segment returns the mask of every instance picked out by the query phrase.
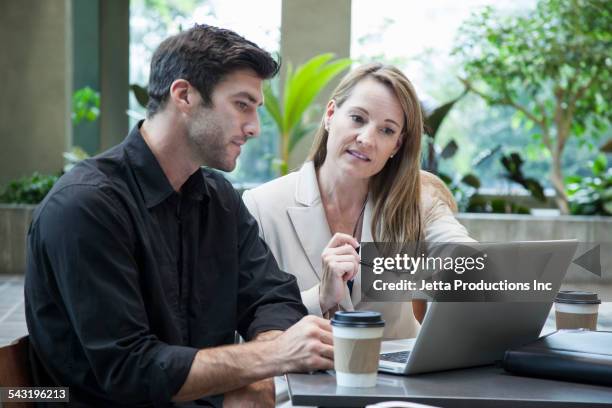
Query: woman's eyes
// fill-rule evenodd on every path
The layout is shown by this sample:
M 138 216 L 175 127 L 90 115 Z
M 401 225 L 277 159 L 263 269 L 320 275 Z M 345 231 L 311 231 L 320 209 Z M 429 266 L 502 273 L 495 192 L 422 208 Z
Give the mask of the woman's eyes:
M 359 115 L 353 114 L 349 115 L 352 121 L 359 124 L 364 124 L 365 122 L 365 118 Z M 395 134 L 395 130 L 391 128 L 387 127 L 383 127 L 385 128 L 380 128 L 380 131 L 386 135 L 391 136 Z
M 354 114 L 350 116 L 353 122 L 360 123 L 364 123 L 364 119 L 360 115 L 356 115 Z

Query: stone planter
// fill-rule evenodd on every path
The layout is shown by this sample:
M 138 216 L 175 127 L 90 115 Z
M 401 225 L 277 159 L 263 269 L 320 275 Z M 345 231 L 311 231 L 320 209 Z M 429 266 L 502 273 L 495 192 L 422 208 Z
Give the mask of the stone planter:
M 612 217 L 596 216 L 547 216 L 529 215 L 461 213 L 457 217 L 473 237 L 479 241 L 500 242 L 534 240 L 576 239 L 580 242 L 597 244 L 601 242 L 602 279 L 587 272 L 575 265 L 571 265 L 566 278 L 566 282 L 579 282 L 603 284 L 612 284 L 612 254 L 610 250 L 612 245 Z
M 35 205 L 7 204 L 0 204 L 0 274 L 23 274 L 25 270 L 26 246 L 26 238 Z
M 527 215 L 461 213 L 457 217 L 474 238 L 480 241 L 492 241 L 497 242 L 527 240 L 577 239 L 581 242 L 598 243 L 606 243 L 609 249 L 612 242 L 612 217 L 582 216 L 558 216 L 554 217 Z M 25 270 L 26 237 L 35 205 L 0 204 L 0 274 L 23 274 Z M 602 257 L 603 279 L 606 283 L 612 283 L 612 253 L 602 250 Z M 598 277 L 585 273 L 571 270 L 567 278 L 571 280 L 597 282 Z

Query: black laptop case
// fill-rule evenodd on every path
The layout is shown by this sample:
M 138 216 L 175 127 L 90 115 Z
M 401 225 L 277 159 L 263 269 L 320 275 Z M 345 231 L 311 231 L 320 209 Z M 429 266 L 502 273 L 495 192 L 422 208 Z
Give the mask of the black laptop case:
M 612 331 L 561 330 L 552 333 L 524 346 L 506 351 L 503 362 L 503 367 L 509 372 L 520 375 L 547 378 L 612 386 Z

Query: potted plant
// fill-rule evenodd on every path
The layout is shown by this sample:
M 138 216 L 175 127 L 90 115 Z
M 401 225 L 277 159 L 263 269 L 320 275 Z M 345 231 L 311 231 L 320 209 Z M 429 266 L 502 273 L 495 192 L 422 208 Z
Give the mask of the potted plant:
M 602 1 L 592 0 L 575 1 L 557 0 L 540 0 L 535 10 L 529 14 L 504 17 L 497 15 L 491 7 L 475 15 L 461 27 L 459 41 L 454 51 L 464 62 L 463 82 L 468 89 L 481 97 L 489 104 L 510 106 L 516 110 L 516 118 L 523 122 L 526 129 L 538 129 L 533 138 L 550 153 L 552 163 L 550 177 L 555 192 L 557 204 L 562 214 L 568 214 L 570 209 L 562 171 L 563 152 L 569 137 L 584 137 L 587 129 L 596 136 L 605 132 L 612 116 L 609 104 L 612 99 L 609 52 L 612 41 L 610 26 L 610 13 Z
M 346 58 L 333 60 L 333 54 L 327 53 L 313 57 L 302 65 L 293 70 L 290 63 L 286 73 L 282 96 L 272 85 L 268 80 L 264 87 L 264 101 L 265 107 L 272 117 L 278 128 L 280 140 L 280 155 L 278 163 L 281 175 L 287 174 L 289 157 L 292 150 L 305 135 L 314 129 L 313 124 L 304 123 L 304 114 L 324 87 L 335 77 L 351 65 L 351 60 Z

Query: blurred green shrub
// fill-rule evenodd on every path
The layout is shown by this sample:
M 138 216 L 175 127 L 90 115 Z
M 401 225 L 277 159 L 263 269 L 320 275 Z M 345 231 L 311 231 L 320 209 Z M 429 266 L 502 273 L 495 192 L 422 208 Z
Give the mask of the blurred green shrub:
M 46 175 L 35 172 L 32 176 L 20 178 L 20 179 L 9 182 L 0 193 L 0 202 L 4 203 L 27 204 L 37 204 L 43 200 L 46 195 L 51 189 L 59 177 L 56 175 Z
M 589 163 L 592 175 L 584 177 L 577 175 L 566 177 L 565 181 L 570 205 L 570 212 L 574 215 L 601 215 L 612 216 L 612 167 L 609 167 L 606 157 L 603 153 L 598 155 L 596 159 Z
M 100 93 L 88 86 L 76 90 L 73 95 L 73 106 L 72 119 L 74 124 L 76 125 L 84 121 L 94 122 L 100 116 Z

